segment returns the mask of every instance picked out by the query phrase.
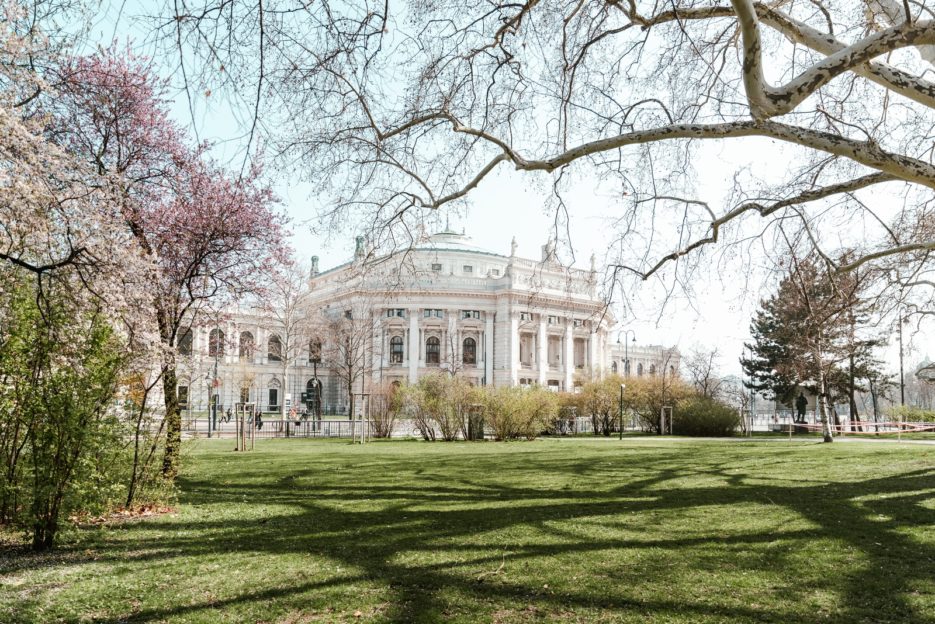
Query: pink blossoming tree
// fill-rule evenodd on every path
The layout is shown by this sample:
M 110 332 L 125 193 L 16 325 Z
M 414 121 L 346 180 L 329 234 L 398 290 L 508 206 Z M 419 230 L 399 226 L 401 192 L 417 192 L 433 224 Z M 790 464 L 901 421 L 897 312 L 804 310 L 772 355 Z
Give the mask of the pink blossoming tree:
M 283 244 L 284 220 L 274 209 L 276 200 L 270 189 L 261 182 L 259 166 L 252 169 L 245 176 L 235 177 L 207 158 L 204 146 L 191 146 L 184 131 L 168 117 L 164 82 L 155 75 L 145 60 L 112 48 L 93 55 L 74 59 L 62 68 L 54 118 L 58 120 L 51 133 L 61 145 L 92 163 L 100 176 L 107 177 L 118 188 L 121 218 L 138 245 L 139 252 L 153 263 L 149 290 L 151 306 L 163 347 L 161 371 L 165 408 L 166 444 L 162 473 L 172 480 L 178 471 L 181 422 L 177 391 L 176 353 L 180 337 L 198 320 L 199 312 L 206 305 L 218 308 L 249 293 L 258 293 L 271 264 L 288 254 Z

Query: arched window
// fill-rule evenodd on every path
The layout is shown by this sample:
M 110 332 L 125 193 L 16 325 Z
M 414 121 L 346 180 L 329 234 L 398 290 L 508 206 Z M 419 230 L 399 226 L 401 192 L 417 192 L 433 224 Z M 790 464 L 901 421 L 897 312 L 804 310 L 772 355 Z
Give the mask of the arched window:
M 209 357 L 220 357 L 224 356 L 224 343 L 225 339 L 224 332 L 217 328 L 210 330 L 209 337 Z
M 282 342 L 278 335 L 273 334 L 268 340 L 268 352 L 267 359 L 271 362 L 278 362 L 282 361 L 283 355 Z
M 631 370 L 631 368 L 629 360 L 625 360 L 624 363 L 624 372 L 625 376 L 629 377 Z
M 651 364 L 650 367 L 649 372 L 650 376 L 655 376 L 656 374 L 656 368 L 655 364 Z
M 431 337 L 426 340 L 426 365 L 439 365 L 440 361 L 440 340 L 436 337 Z
M 193 334 L 191 328 L 187 328 L 181 331 L 177 340 L 178 351 L 180 355 L 189 356 L 192 354 L 193 340 Z
M 394 336 L 390 341 L 390 364 L 402 364 L 404 351 L 403 348 L 403 338 L 400 336 Z
M 637 366 L 637 376 L 642 376 L 643 374 L 643 367 L 642 363 L 638 363 Z
M 306 395 L 309 408 L 313 410 L 317 410 L 320 403 L 321 382 L 314 378 L 307 380 L 306 389 Z
M 470 365 L 476 365 L 476 343 L 475 338 L 469 337 L 464 339 L 462 353 L 463 364 Z
M 617 374 L 618 370 L 618 366 L 616 361 L 613 361 L 612 364 L 611 368 L 611 372 L 614 374 Z
M 321 341 L 316 338 L 309 341 L 309 363 L 321 363 L 321 352 L 322 348 Z
M 255 340 L 253 335 L 250 331 L 245 331 L 240 334 L 239 343 L 239 356 L 242 361 L 253 361 L 255 348 Z

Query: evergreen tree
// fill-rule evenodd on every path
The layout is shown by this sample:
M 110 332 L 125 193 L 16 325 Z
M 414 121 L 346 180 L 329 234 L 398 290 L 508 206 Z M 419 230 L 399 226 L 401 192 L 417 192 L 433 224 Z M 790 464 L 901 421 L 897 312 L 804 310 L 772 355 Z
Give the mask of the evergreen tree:
M 751 325 L 753 343 L 746 346 L 751 350 L 751 357 L 742 359 L 741 363 L 748 378 L 744 385 L 782 403 L 789 403 L 800 387 L 816 394 L 826 442 L 832 438 L 828 420 L 830 408 L 834 401 L 848 397 L 853 415 L 857 412 L 853 396 L 859 379 L 867 379 L 876 375 L 878 363 L 872 353 L 879 340 L 858 338 L 857 331 L 872 312 L 872 304 L 863 297 L 869 286 L 869 277 L 857 271 L 843 275 L 829 274 L 818 260 L 794 260 L 791 270 L 781 281 L 775 294 L 763 301 Z

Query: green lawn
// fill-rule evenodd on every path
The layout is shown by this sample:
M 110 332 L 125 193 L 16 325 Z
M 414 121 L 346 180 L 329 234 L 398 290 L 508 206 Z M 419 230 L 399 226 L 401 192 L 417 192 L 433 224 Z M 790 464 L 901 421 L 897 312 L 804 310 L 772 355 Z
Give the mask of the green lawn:
M 0 622 L 96 621 L 243 622 L 421 621 L 498 622 L 935 622 L 935 446 L 766 440 L 724 442 L 627 438 L 542 440 L 528 443 L 461 443 L 375 442 L 363 447 L 337 441 L 279 440 L 258 442 L 254 453 L 234 454 L 229 440 L 195 441 L 189 447 L 177 515 L 68 532 L 65 545 L 54 554 L 37 556 L 8 547 L 0 552 Z

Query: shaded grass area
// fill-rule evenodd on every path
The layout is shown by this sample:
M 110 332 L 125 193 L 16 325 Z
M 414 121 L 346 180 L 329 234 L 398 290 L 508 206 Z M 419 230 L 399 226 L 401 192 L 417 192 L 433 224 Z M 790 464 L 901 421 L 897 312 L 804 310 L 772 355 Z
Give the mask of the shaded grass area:
M 334 621 L 455 622 L 934 622 L 935 614 L 935 447 L 861 443 L 824 445 L 811 442 L 563 439 L 520 443 L 465 443 L 375 442 L 362 447 L 336 441 L 272 440 L 258 442 L 255 453 L 234 454 L 228 441 L 192 441 L 177 515 L 73 531 L 55 554 L 38 556 L 8 547 L 0 552 L 0 621 L 330 622 Z

